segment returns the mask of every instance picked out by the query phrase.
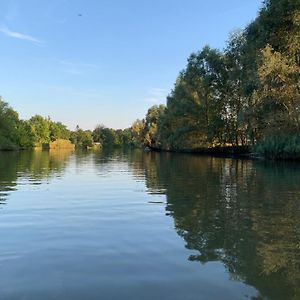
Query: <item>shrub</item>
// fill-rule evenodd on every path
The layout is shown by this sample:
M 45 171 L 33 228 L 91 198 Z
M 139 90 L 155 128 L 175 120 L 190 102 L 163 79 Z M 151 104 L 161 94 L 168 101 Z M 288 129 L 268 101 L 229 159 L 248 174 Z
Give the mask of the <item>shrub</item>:
M 274 135 L 266 137 L 255 146 L 254 149 L 256 152 L 268 158 L 275 159 L 300 159 L 300 135 L 298 134 L 284 135 Z

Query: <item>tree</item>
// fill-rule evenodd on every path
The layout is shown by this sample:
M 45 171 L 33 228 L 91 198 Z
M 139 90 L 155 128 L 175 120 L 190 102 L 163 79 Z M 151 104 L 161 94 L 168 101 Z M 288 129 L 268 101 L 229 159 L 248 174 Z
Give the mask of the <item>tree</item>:
M 133 137 L 135 143 L 138 144 L 142 145 L 144 140 L 143 133 L 144 128 L 145 124 L 144 125 L 144 120 L 142 120 L 136 119 L 138 120 L 134 121 L 130 129 L 132 133 Z
M 158 137 L 157 132 L 158 122 L 160 118 L 161 118 L 165 111 L 165 106 L 163 105 L 155 105 L 148 109 L 148 110 L 145 121 L 142 131 L 143 139 L 143 143 L 145 146 L 154 147 L 158 147 L 159 145 Z
M 56 122 L 49 120 L 50 137 L 51 141 L 54 141 L 58 139 L 64 139 L 68 140 L 70 137 L 70 132 L 65 125 L 60 122 Z
M 51 141 L 50 134 L 50 121 L 45 118 L 39 115 L 34 115 L 36 116 L 31 117 L 29 121 L 29 122 L 33 136 L 34 145 L 38 147 L 48 143 Z
M 76 145 L 76 147 L 84 148 L 85 149 L 93 146 L 93 141 L 92 132 L 89 130 L 85 130 L 81 129 L 77 124 L 76 129 L 76 131 L 72 132 L 70 135 L 70 139 L 72 143 Z
M 3 101 L 1 97 L 0 98 L 0 150 L 2 149 L 6 150 L 13 149 L 17 149 L 19 145 L 18 144 L 18 128 L 19 120 L 18 113 L 11 108 L 7 103 Z

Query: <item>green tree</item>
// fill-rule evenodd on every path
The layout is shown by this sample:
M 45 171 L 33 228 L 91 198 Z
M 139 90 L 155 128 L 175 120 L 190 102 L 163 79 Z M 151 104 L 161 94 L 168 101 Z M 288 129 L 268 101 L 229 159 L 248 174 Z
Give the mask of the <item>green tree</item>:
M 11 108 L 7 103 L 3 101 L 1 97 L 0 98 L 0 149 L 4 150 L 17 149 L 19 145 L 18 144 L 18 128 L 19 120 L 18 113 Z
M 134 121 L 130 129 L 131 132 L 133 137 L 134 143 L 142 145 L 144 140 L 143 133 L 144 128 L 145 124 L 144 125 L 144 120 L 142 120 L 136 119 L 138 120 Z
M 89 130 L 85 130 L 81 129 L 77 124 L 76 130 L 70 134 L 70 139 L 72 143 L 76 145 L 76 147 L 83 148 L 85 149 L 93 146 L 93 139 L 92 132 Z
M 146 146 L 153 147 L 157 148 L 159 145 L 158 137 L 157 133 L 158 123 L 159 120 L 165 112 L 165 106 L 163 105 L 155 105 L 150 108 L 149 108 L 147 113 L 146 116 L 144 125 L 142 130 L 143 140 L 143 144 Z
M 49 120 L 39 115 L 34 115 L 36 116 L 31 117 L 29 121 L 29 122 L 33 136 L 34 145 L 38 147 L 39 147 L 50 142 L 51 141 L 50 134 L 50 124 Z
M 64 139 L 68 140 L 70 137 L 70 132 L 65 125 L 60 122 L 54 122 L 50 120 L 49 121 L 50 137 L 51 141 L 54 141 L 58 139 Z

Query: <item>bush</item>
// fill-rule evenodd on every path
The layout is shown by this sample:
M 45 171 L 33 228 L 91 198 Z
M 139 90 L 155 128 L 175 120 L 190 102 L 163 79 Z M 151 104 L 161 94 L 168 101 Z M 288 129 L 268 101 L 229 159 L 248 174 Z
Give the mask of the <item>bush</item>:
M 16 145 L 11 141 L 7 138 L 3 136 L 0 135 L 0 150 L 16 150 L 18 149 L 17 145 Z
M 62 139 L 58 139 L 54 141 L 49 143 L 50 144 L 44 144 L 43 147 L 45 149 L 59 149 L 57 150 L 64 149 L 69 149 L 73 150 L 75 149 L 75 145 L 70 142 L 72 141 L 68 140 Z
M 300 134 L 294 134 L 292 135 L 273 135 L 265 138 L 257 144 L 254 148 L 256 152 L 268 158 L 275 159 L 300 159 Z

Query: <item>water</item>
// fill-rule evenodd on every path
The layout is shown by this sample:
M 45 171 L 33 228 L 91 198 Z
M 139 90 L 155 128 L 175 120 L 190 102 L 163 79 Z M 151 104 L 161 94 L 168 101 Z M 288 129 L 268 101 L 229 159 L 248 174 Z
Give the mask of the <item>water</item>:
M 295 163 L 279 163 L 239 160 L 167 153 L 144 153 L 140 151 L 119 151 L 105 152 L 38 152 L 0 153 L 0 299 L 10 300 L 123 299 L 168 299 L 172 300 L 215 299 L 230 300 L 239 299 L 300 299 L 300 165 Z

